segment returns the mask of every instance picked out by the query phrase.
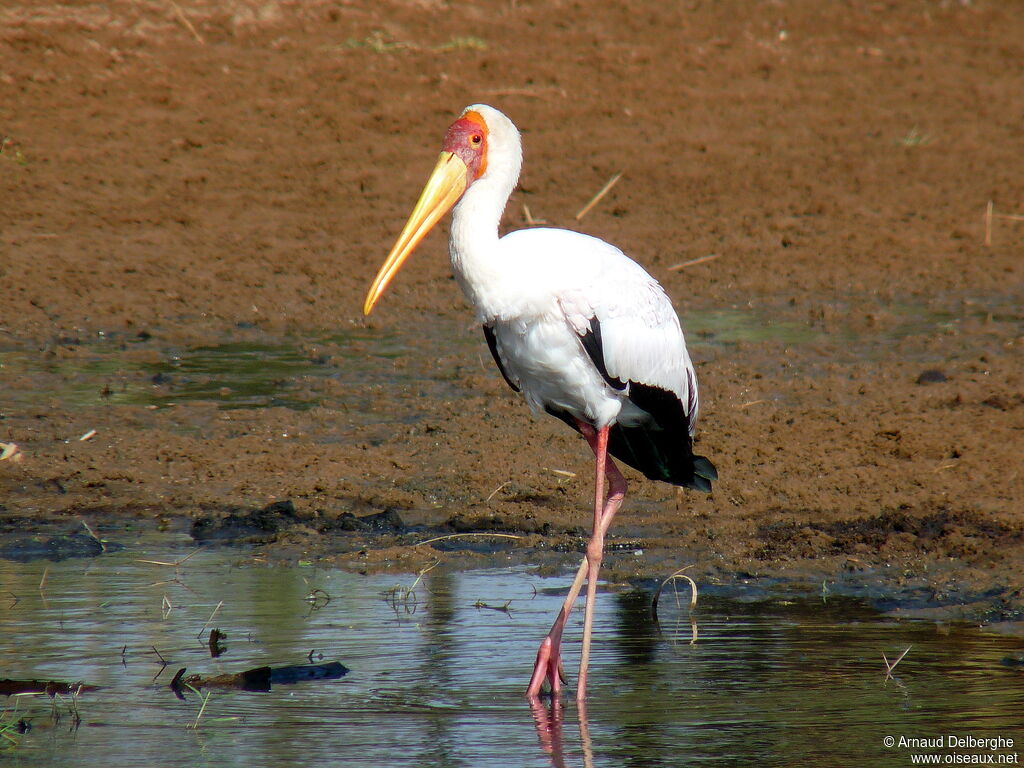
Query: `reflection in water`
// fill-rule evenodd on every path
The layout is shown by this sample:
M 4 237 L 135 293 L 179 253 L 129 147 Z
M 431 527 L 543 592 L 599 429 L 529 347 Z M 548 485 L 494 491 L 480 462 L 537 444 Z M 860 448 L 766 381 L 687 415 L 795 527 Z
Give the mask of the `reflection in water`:
M 457 690 L 454 667 L 460 663 L 459 637 L 456 630 L 457 603 L 459 596 L 455 573 L 433 567 L 425 576 L 425 617 L 422 623 L 422 629 L 425 640 L 421 647 L 423 677 L 420 685 L 420 696 L 426 700 L 442 698 Z M 426 728 L 426 734 L 428 747 L 424 756 L 436 765 L 457 766 L 466 765 L 458 753 L 453 732 L 454 718 L 442 714 L 430 718 Z
M 622 661 L 627 665 L 633 667 L 647 668 L 654 659 L 660 638 L 657 626 L 653 621 L 651 613 L 651 594 L 645 591 L 632 590 L 614 596 L 616 632 L 610 639 L 614 643 Z
M 567 762 L 563 734 L 564 713 L 565 709 L 560 698 L 549 698 L 548 704 L 537 698 L 530 699 L 529 704 L 542 750 L 549 756 L 553 768 L 567 768 L 571 763 Z M 586 768 L 594 768 L 593 750 L 590 738 L 586 703 L 577 703 L 577 716 L 582 754 L 582 765 Z
M 539 697 L 532 697 L 528 702 L 533 716 L 540 745 L 543 751 L 550 756 L 552 765 L 556 768 L 565 768 L 566 764 L 565 759 L 562 729 L 563 723 L 563 709 L 561 697 L 552 697 L 549 704 L 545 704 Z
M 183 562 L 184 550 L 129 548 L 90 560 L 19 563 L 0 560 L 0 654 L 5 678 L 74 681 L 103 687 L 75 697 L 82 727 L 73 733 L 51 718 L 55 710 L 67 716 L 72 702 L 37 696 L 0 697 L 0 717 L 28 718 L 35 726 L 14 747 L 20 765 L 130 766 L 273 765 L 412 768 L 489 767 L 719 765 L 907 765 L 907 755 L 882 748 L 885 734 L 1001 736 L 1019 738 L 1024 692 L 1018 669 L 1000 662 L 1021 656 L 1021 640 L 984 634 L 972 628 L 886 621 L 857 603 L 841 600 L 745 603 L 708 597 L 699 606 L 700 641 L 691 646 L 688 611 L 665 599 L 659 606 L 662 634 L 652 623 L 648 593 L 601 594 L 595 629 L 593 689 L 586 708 L 548 699 L 530 706 L 523 695 L 540 633 L 561 603 L 562 592 L 526 570 L 452 572 L 438 566 L 422 575 L 365 576 L 308 567 L 256 567 L 236 564 L 237 552 L 204 549 Z M 266 665 L 275 666 L 341 663 L 350 671 L 341 678 L 275 686 L 267 694 L 216 688 L 178 701 L 167 685 L 180 667 L 207 677 Z M 212 659 L 206 636 L 212 627 L 226 633 L 224 654 Z M 881 655 L 896 656 L 913 646 L 888 681 Z M 569 622 L 567 652 L 577 647 L 581 619 L 577 612 Z M 399 604 L 387 595 L 397 582 L 416 596 Z M 476 607 L 508 604 L 508 613 Z M 180 562 L 177 568 L 145 561 Z

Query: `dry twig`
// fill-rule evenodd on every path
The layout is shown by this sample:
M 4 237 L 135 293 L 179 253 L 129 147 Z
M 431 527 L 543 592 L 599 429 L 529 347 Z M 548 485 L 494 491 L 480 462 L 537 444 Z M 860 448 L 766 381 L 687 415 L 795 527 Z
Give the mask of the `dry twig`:
M 384 593 L 392 608 L 397 613 L 398 605 L 401 604 L 405 609 L 407 613 L 415 613 L 417 607 L 416 590 L 419 583 L 425 574 L 441 563 L 439 558 L 435 562 L 419 571 L 417 577 L 410 587 L 406 588 L 399 584 L 396 585 Z M 412 604 L 410 608 L 410 601 Z
M 652 611 L 656 620 L 657 618 L 657 607 L 659 598 L 662 591 L 668 583 L 680 578 L 685 579 L 691 585 L 691 592 L 690 611 L 694 610 L 697 604 L 698 593 L 695 581 L 690 577 L 684 574 L 683 572 L 694 566 L 690 565 L 678 570 L 665 579 L 659 586 L 654 595 L 652 603 Z
M 90 537 L 94 539 L 101 547 L 102 551 L 107 551 L 104 543 L 92 529 L 84 519 L 80 519 L 80 521 Z
M 521 536 L 508 534 L 485 532 L 468 532 L 466 533 L 459 533 L 440 536 L 416 543 L 412 546 L 421 546 L 443 540 L 465 537 L 493 537 L 515 539 L 523 538 Z
M 994 205 L 994 201 L 989 200 L 986 207 L 985 220 L 985 227 L 984 246 L 991 246 L 992 242 L 993 219 L 1001 219 L 1013 221 L 1024 221 L 1024 215 L 1010 214 L 1000 214 L 995 212 Z
M 576 214 L 575 219 L 579 221 L 595 206 L 596 206 L 621 178 L 624 172 L 619 172 L 613 176 L 583 208 Z
M 690 565 L 678 570 L 665 579 L 659 586 L 654 595 L 652 601 L 652 616 L 656 624 L 658 624 L 658 616 L 657 609 L 660 595 L 666 585 L 678 579 L 685 579 L 689 584 L 691 588 L 691 597 L 689 609 L 690 614 L 691 634 L 692 632 L 690 645 L 696 644 L 698 637 L 697 623 L 691 612 L 696 608 L 698 594 L 696 582 L 690 577 L 684 574 L 683 572 L 694 566 Z
M 527 225 L 531 227 L 547 223 L 546 220 L 534 218 L 528 206 L 523 202 L 523 212 Z
M 503 489 L 511 483 L 511 481 L 505 481 L 492 491 L 489 495 L 485 500 L 485 503 L 491 501 L 495 495 L 496 495 Z
M 908 646 L 895 661 L 890 664 L 884 652 L 883 653 L 883 659 L 886 666 L 886 675 L 885 680 L 894 679 L 892 672 L 907 654 L 912 647 L 913 646 Z
M 702 257 L 696 258 L 668 267 L 668 271 L 678 271 L 688 267 L 700 264 L 719 258 L 721 254 L 709 254 Z
M 543 469 L 561 477 L 563 477 L 571 479 L 576 477 L 578 475 L 576 473 L 571 471 L 559 469 L 544 467 Z
M 207 627 L 208 627 L 223 605 L 223 600 L 221 600 L 214 609 L 209 618 L 203 626 L 197 635 L 197 639 L 201 637 L 204 633 Z
M 767 400 L 763 399 L 759 399 L 757 400 L 749 401 L 745 403 L 737 407 L 742 410 L 752 406 L 768 402 Z
M 200 547 L 178 561 L 172 562 L 161 561 L 142 559 L 137 559 L 135 562 L 177 567 L 181 565 L 201 551 Z
M 185 15 L 182 9 L 175 0 L 168 0 L 175 11 L 178 18 L 199 44 L 205 45 L 205 41 Z

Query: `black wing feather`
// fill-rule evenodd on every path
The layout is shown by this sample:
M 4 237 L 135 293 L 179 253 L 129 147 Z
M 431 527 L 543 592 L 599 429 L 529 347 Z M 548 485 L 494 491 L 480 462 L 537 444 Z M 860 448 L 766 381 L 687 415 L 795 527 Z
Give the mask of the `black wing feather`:
M 590 320 L 589 330 L 580 337 L 584 349 L 605 381 L 615 390 L 621 392 L 629 387 L 629 400 L 652 417 L 648 422 L 632 426 L 613 424 L 609 436 L 609 451 L 611 455 L 638 470 L 648 478 L 711 493 L 712 481 L 717 479 L 717 470 L 706 457 L 695 455 L 689 429 L 690 423 L 685 407 L 675 393 L 661 388 L 632 381 L 624 381 L 609 374 L 605 363 L 600 321 L 595 317 Z M 574 418 L 567 413 L 548 408 L 549 412 L 578 431 Z
M 605 363 L 600 322 L 597 317 L 591 317 L 590 322 L 590 327 L 588 331 L 580 336 L 581 342 L 584 349 L 601 375 L 609 386 L 618 391 L 626 389 L 627 383 L 615 377 L 610 376 Z
M 521 388 L 515 384 L 509 376 L 505 368 L 497 349 L 496 337 L 493 328 L 487 325 L 483 325 L 483 329 L 484 335 L 493 358 L 501 374 L 506 382 L 514 391 L 519 392 Z

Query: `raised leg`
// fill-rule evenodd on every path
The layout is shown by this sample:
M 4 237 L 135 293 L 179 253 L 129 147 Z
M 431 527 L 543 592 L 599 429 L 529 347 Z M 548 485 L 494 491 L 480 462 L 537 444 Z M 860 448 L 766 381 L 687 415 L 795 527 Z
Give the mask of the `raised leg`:
M 565 624 L 585 580 L 593 572 L 593 589 L 596 595 L 596 570 L 592 568 L 593 562 L 591 555 L 595 538 L 599 539 L 602 551 L 604 537 L 623 500 L 627 487 L 625 479 L 607 453 L 607 428 L 600 431 L 583 422 L 577 422 L 581 432 L 595 453 L 596 461 L 595 516 L 594 533 L 588 546 L 587 554 L 582 561 L 565 601 L 550 631 L 542 642 L 537 655 L 534 672 L 527 690 L 527 697 L 534 698 L 539 695 L 544 681 L 548 680 L 553 695 L 557 695 L 564 679 L 560 654 L 560 643 Z M 585 621 L 584 638 L 584 654 L 581 664 L 580 684 L 577 693 L 577 700 L 585 696 L 586 668 L 589 662 L 590 629 L 592 622 L 594 600 L 588 585 L 587 613 L 590 624 Z M 608 480 L 608 496 L 604 497 L 604 478 Z M 602 553 L 598 553 L 597 562 L 598 570 Z

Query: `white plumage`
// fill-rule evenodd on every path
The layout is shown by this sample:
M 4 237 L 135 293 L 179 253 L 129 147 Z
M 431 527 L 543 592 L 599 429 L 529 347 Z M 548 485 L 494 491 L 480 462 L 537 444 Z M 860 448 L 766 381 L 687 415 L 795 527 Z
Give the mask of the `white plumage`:
M 536 696 L 546 680 L 555 694 L 560 689 L 560 638 L 570 609 L 586 578 L 588 593 L 577 699 L 584 699 L 594 602 L 605 534 L 625 495 L 626 483 L 608 454 L 642 471 L 647 477 L 710 492 L 716 472 L 710 461 L 691 452 L 698 409 L 697 383 L 678 318 L 664 290 L 645 270 L 613 246 L 587 235 L 560 229 L 527 229 L 497 237 L 501 214 L 518 180 L 522 159 L 520 133 L 506 116 L 488 105 L 470 105 L 447 130 L 440 159 L 406 225 L 368 292 L 363 311 L 369 313 L 404 261 L 438 220 L 454 206 L 450 245 L 451 268 L 476 312 L 495 360 L 509 385 L 521 392 L 532 409 L 553 414 L 581 433 L 592 447 L 597 459 L 593 537 L 562 611 L 541 646 L 527 695 Z
M 698 407 L 695 377 L 677 316 L 663 289 L 650 275 L 618 249 L 596 238 L 565 230 L 531 229 L 512 232 L 499 240 L 493 258 L 512 275 L 501 274 L 506 291 L 487 304 L 477 306 L 478 321 L 493 328 L 504 367 L 535 412 L 553 406 L 600 428 L 615 422 L 631 426 L 646 418 L 628 399 L 631 383 L 642 383 L 672 392 L 683 403 L 692 436 Z M 604 363 L 608 375 L 627 384 L 621 391 L 609 385 L 585 350 L 580 339 L 590 331 L 594 317 L 600 322 Z M 471 276 L 460 275 L 460 283 L 472 282 Z M 466 265 L 466 260 L 453 258 L 453 264 Z M 543 274 L 544 280 L 523 278 Z

